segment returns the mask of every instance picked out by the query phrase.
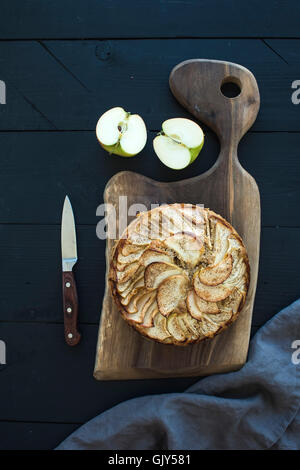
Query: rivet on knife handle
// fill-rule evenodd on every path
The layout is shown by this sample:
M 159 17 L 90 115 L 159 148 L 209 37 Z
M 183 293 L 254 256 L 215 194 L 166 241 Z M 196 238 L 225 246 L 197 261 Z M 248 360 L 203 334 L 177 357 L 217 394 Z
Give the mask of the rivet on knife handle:
M 73 346 L 77 345 L 81 338 L 81 336 L 77 329 L 78 309 L 78 301 L 76 285 L 74 276 L 72 271 L 68 272 L 62 272 L 63 286 L 63 298 L 64 320 L 64 327 L 65 339 L 68 345 Z

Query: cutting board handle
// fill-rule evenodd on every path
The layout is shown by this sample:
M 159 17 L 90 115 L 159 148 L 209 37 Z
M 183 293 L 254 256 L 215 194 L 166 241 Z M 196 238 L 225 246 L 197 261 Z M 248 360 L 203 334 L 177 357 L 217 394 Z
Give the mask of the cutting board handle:
M 199 59 L 185 61 L 175 66 L 170 75 L 169 82 L 172 93 L 179 102 L 185 108 L 199 120 L 216 132 L 221 144 L 221 152 L 218 160 L 228 160 L 228 155 L 236 156 L 236 150 L 239 142 L 242 137 L 254 123 L 260 106 L 260 96 L 256 80 L 252 73 L 244 67 L 237 64 L 223 61 Z M 234 97 L 228 97 L 223 94 L 225 87 L 232 82 L 240 93 Z

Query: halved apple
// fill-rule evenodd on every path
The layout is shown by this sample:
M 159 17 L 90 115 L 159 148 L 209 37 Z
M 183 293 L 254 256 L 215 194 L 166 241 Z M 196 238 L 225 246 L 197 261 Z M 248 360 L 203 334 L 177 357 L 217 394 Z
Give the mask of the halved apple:
M 202 130 L 198 124 L 186 118 L 173 118 L 163 122 L 161 133 L 154 139 L 153 144 L 154 150 L 159 159 L 168 167 L 172 169 L 183 169 L 193 162 L 199 154 L 204 142 L 204 135 Z
M 96 135 L 99 142 L 103 148 L 111 154 L 127 157 L 135 156 L 137 154 L 144 148 L 147 140 L 147 132 L 145 124 L 143 120 L 140 116 L 135 114 L 133 115 L 127 112 L 122 107 L 115 107 L 105 112 L 99 119 L 96 128 Z

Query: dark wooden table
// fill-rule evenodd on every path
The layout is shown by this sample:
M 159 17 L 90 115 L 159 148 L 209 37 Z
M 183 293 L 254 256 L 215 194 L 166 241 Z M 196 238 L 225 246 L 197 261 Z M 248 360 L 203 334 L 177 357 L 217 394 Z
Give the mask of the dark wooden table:
M 0 449 L 40 449 L 53 448 L 82 423 L 124 400 L 146 394 L 182 391 L 197 379 L 179 379 L 119 382 L 96 382 L 92 376 L 105 273 L 104 242 L 96 238 L 96 208 L 101 203 L 104 186 L 111 176 L 121 170 L 130 169 L 160 180 L 171 181 L 196 175 L 208 169 L 216 159 L 219 145 L 213 133 L 206 128 L 206 143 L 200 158 L 182 173 L 165 168 L 153 153 L 152 138 L 167 118 L 187 115 L 175 101 L 168 88 L 168 74 L 175 64 L 189 58 L 212 58 L 236 62 L 249 68 L 256 76 L 261 91 L 261 111 L 254 126 L 241 143 L 239 153 L 241 163 L 255 178 L 260 188 L 262 203 L 262 236 L 259 280 L 253 318 L 253 333 L 280 309 L 299 297 L 300 233 L 300 107 L 292 103 L 292 82 L 300 79 L 300 3 L 295 1 L 185 1 L 163 0 L 111 1 L 89 0 L 33 1 L 3 0 L 1 4 L 0 25 L 0 79 L 6 83 L 6 105 L 0 105 L 0 215 L 0 263 L 1 267 L 0 322 L 0 339 L 6 342 L 8 364 L 0 366 Z M 61 296 L 60 225 L 62 204 L 66 193 L 71 198 L 77 222 L 79 260 L 76 270 L 80 303 L 80 326 L 83 336 L 81 344 L 73 350 L 64 344 Z M 100 147 L 94 134 L 98 117 L 107 109 L 117 105 L 142 115 L 149 130 L 147 147 L 139 157 L 129 159 L 108 156 Z

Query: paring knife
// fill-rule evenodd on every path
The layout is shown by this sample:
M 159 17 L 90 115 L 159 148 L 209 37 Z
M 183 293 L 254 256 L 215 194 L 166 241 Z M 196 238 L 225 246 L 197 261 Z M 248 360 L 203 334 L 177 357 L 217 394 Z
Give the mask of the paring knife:
M 65 198 L 62 215 L 61 234 L 62 264 L 63 299 L 64 319 L 64 331 L 66 343 L 71 346 L 75 346 L 79 343 L 81 336 L 77 329 L 78 307 L 78 299 L 75 279 L 72 270 L 77 261 L 77 250 L 75 224 L 72 207 L 68 195 Z

